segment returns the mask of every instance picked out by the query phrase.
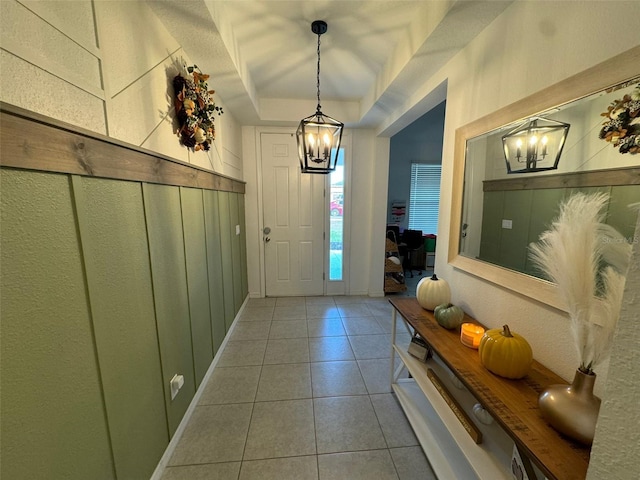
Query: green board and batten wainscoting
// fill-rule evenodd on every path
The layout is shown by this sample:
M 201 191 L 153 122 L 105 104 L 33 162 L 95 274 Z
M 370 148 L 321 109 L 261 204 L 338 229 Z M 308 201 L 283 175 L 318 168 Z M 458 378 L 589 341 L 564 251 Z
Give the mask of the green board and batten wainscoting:
M 2 104 L 1 233 L 1 383 L 2 461 L 0 476 L 17 480 L 39 478 L 72 480 L 101 479 L 134 480 L 150 478 L 247 295 L 243 183 Z M 175 373 L 184 375 L 185 384 L 172 402 L 169 383 Z
M 479 259 L 522 272 L 536 275 L 538 273 L 528 257 L 528 245 L 533 242 L 537 242 L 541 233 L 549 228 L 553 219 L 557 216 L 560 202 L 578 191 L 585 193 L 602 192 L 609 195 L 609 201 L 607 205 L 605 222 L 612 226 L 631 242 L 638 240 L 633 238 L 635 230 L 635 212 L 629 205 L 640 202 L 640 168 L 632 167 L 603 171 L 582 172 L 534 177 L 521 177 L 514 179 L 484 181 L 483 212 Z M 512 220 L 512 228 L 503 228 L 502 219 Z
M 195 389 L 199 387 L 214 356 L 212 330 L 211 307 L 209 303 L 209 295 L 207 261 L 201 261 L 207 258 L 207 253 L 205 232 L 203 191 L 199 189 L 180 187 L 180 195 L 182 214 L 182 226 L 179 230 L 184 232 L 185 258 L 188 292 L 189 308 L 191 323 L 191 339 L 193 346 L 193 353 L 195 376 Z

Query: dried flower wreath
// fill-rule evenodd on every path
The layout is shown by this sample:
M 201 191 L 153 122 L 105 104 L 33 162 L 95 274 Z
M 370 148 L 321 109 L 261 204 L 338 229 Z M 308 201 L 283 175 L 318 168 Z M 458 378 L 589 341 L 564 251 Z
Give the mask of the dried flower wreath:
M 215 139 L 215 128 L 214 124 L 215 114 L 220 115 L 224 113 L 222 109 L 215 104 L 213 97 L 215 91 L 208 89 L 207 81 L 210 76 L 202 73 L 197 65 L 186 67 L 182 73 L 175 76 L 173 80 L 175 95 L 174 103 L 176 115 L 179 125 L 178 135 L 183 145 L 196 151 L 202 150 L 209 151 L 211 142 Z
M 640 153 L 640 83 L 630 94 L 626 94 L 622 99 L 615 100 L 601 116 L 607 118 L 599 134 L 599 138 L 611 143 L 615 147 L 619 147 L 619 152 L 623 154 L 628 153 L 633 154 Z

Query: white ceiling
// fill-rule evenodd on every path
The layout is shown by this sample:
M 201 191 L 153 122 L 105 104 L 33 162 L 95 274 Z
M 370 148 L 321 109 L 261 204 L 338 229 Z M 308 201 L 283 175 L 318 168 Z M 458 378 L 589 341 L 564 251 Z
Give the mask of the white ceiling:
M 301 118 L 314 113 L 316 102 L 317 36 L 310 31 L 312 20 L 325 20 L 328 25 L 328 32 L 321 36 L 321 62 L 320 91 L 323 112 L 339 119 L 351 127 L 383 128 L 388 117 L 400 116 L 411 94 L 504 10 L 513 0 L 264 0 L 149 0 L 148 3 L 169 31 L 182 46 L 188 56 L 203 72 L 211 74 L 209 85 L 216 90 L 242 125 L 296 125 Z M 410 118 L 396 124 L 395 131 L 414 120 Z

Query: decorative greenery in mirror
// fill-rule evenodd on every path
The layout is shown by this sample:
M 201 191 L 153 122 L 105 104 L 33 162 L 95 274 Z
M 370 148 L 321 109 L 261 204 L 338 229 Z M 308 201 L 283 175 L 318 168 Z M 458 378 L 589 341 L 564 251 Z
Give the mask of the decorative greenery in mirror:
M 640 46 L 630 50 L 588 70 L 458 129 L 456 135 L 449 261 L 455 267 L 557 308 L 567 310 L 556 295 L 554 285 L 543 279 L 529 258 L 528 248 L 550 224 L 557 214 L 559 202 L 576 191 L 603 191 L 610 195 L 606 222 L 616 228 L 630 242 L 640 241 L 634 236 L 637 213 L 627 206 L 640 201 Z

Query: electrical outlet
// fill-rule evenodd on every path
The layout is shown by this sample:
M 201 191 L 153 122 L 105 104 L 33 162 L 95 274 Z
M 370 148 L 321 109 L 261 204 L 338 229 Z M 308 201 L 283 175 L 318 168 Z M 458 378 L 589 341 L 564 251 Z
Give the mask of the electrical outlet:
M 503 219 L 502 222 L 502 228 L 505 229 L 512 229 L 512 220 L 508 219 Z
M 171 394 L 171 400 L 173 400 L 177 395 L 179 391 L 182 387 L 184 384 L 184 377 L 185 376 L 176 374 L 171 380 L 170 382 Z

